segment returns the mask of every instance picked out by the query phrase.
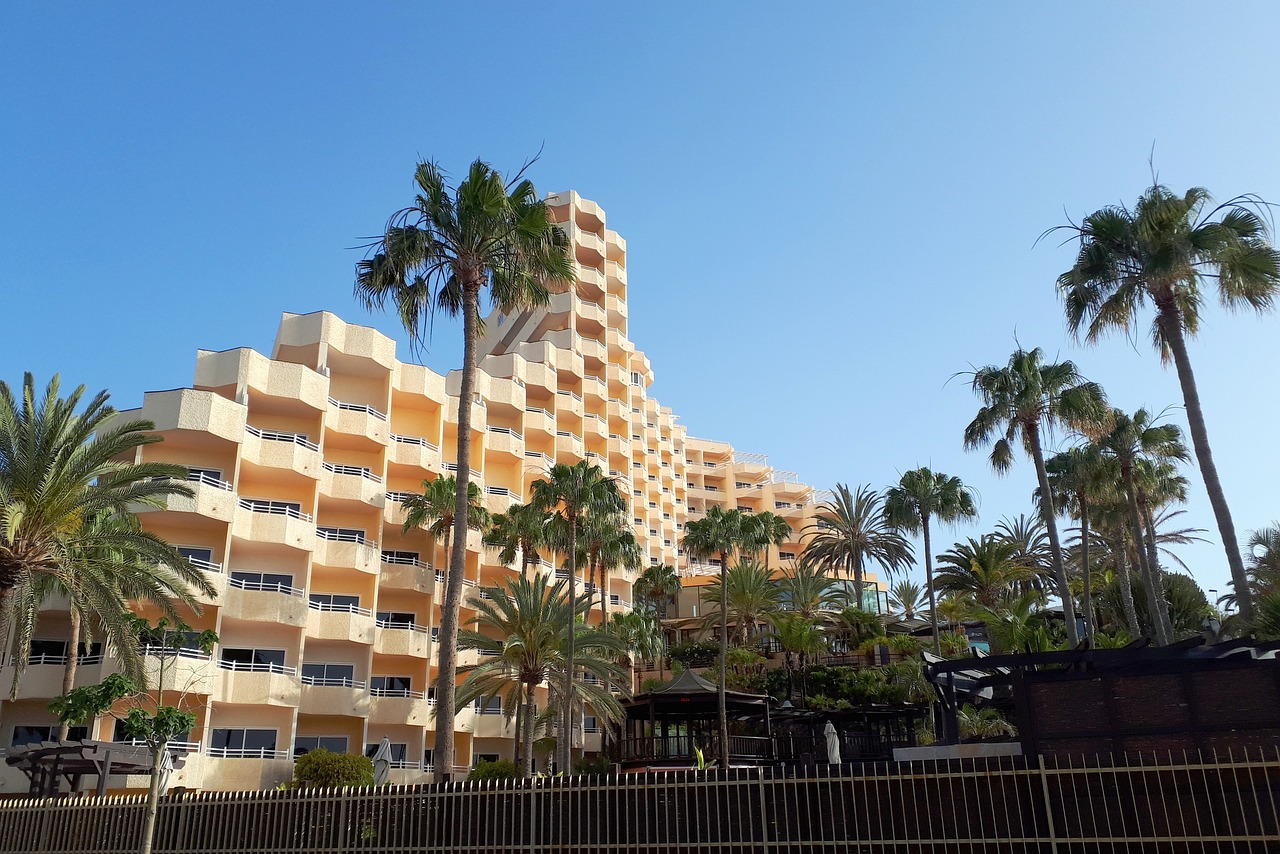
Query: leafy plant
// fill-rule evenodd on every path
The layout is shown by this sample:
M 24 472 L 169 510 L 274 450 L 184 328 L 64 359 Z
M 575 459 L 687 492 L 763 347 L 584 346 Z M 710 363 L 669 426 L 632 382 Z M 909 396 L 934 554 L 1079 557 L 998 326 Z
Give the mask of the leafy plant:
M 966 704 L 959 711 L 957 717 L 961 738 L 965 740 L 998 737 L 1002 736 L 1013 737 L 1017 735 L 1016 727 L 1004 718 L 998 710 L 991 708 L 976 709 L 973 705 Z
M 668 652 L 668 657 L 674 662 L 678 662 L 685 667 L 706 667 L 714 664 L 719 654 L 719 644 L 715 641 L 688 641 L 671 646 Z
M 510 779 L 519 778 L 521 774 L 515 763 L 509 760 L 480 760 L 467 776 L 467 781 Z
M 580 775 L 606 775 L 612 773 L 613 765 L 606 755 L 597 755 L 593 757 L 583 757 L 573 764 L 573 773 Z
M 318 788 L 372 786 L 374 781 L 374 769 L 372 760 L 368 756 L 334 753 L 322 747 L 299 756 L 295 762 L 294 783 L 298 788 Z

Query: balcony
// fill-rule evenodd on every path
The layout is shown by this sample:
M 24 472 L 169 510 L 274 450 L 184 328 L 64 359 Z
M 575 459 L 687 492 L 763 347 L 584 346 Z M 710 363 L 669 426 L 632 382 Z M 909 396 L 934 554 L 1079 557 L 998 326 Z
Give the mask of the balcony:
M 597 323 L 603 326 L 607 323 L 606 313 L 603 307 L 595 302 L 588 300 L 576 300 L 576 307 L 577 313 L 580 319 Z
M 626 321 L 627 313 L 627 305 L 625 300 L 614 294 L 611 293 L 607 295 L 605 302 L 605 307 L 608 314 L 608 326 L 616 328 Z
M 248 664 L 219 660 L 217 664 L 218 677 L 213 696 L 213 701 L 243 705 L 297 707 L 301 698 L 300 685 L 296 667 L 270 664 Z
M 200 650 L 186 649 L 155 649 L 143 647 L 147 687 L 154 689 L 199 695 L 211 695 L 217 683 L 217 670 L 213 657 Z
M 605 293 L 605 277 L 597 268 L 590 266 L 579 266 L 576 272 L 576 278 L 581 292 L 587 297 L 594 299 Z
M 541 407 L 526 407 L 523 424 L 525 434 L 539 433 L 550 435 L 554 434 L 556 421 L 554 413 Z
M 557 431 L 556 447 L 558 460 L 565 461 L 566 458 L 571 458 L 575 462 L 585 460 L 584 444 L 581 438 L 567 431 Z
M 259 791 L 273 789 L 292 778 L 294 769 L 294 760 L 290 751 L 272 751 L 254 752 L 250 755 L 227 755 L 226 751 L 215 753 L 211 747 L 204 757 L 204 774 L 206 779 L 217 781 L 218 787 L 236 791 Z
M 556 392 L 557 407 L 557 411 L 566 413 L 581 418 L 584 413 L 584 403 L 582 397 L 577 393 L 570 390 L 560 390 Z
M 352 717 L 366 717 L 370 710 L 370 699 L 364 681 L 349 679 L 328 679 L 307 677 L 301 677 L 299 712 L 304 714 L 333 715 Z
M 390 433 L 391 442 L 388 451 L 389 461 L 395 465 L 407 466 L 430 471 L 438 469 L 440 461 L 440 450 L 437 445 L 421 437 Z
M 351 502 L 379 507 L 383 505 L 384 490 L 382 477 L 366 467 L 346 465 L 324 462 L 320 479 L 320 491 L 322 496 L 336 501 Z
M 340 401 L 333 398 L 328 398 L 329 408 L 325 411 L 324 422 L 325 429 L 335 432 L 365 438 L 380 444 L 388 444 L 390 440 L 390 432 L 386 415 L 374 407 L 364 404 Z
M 307 637 L 318 639 L 351 642 L 364 645 L 374 644 L 375 634 L 375 623 L 372 613 L 369 609 L 351 605 L 334 605 L 322 602 L 310 601 L 308 605 L 306 628 Z
M 515 738 L 514 719 L 509 722 L 500 710 L 497 714 L 486 711 L 481 711 L 476 714 L 473 736 L 477 738 Z
M 21 700 L 30 699 L 48 700 L 61 695 L 63 678 L 67 659 L 65 655 L 32 656 L 25 667 L 20 681 L 17 686 L 17 692 L 13 699 Z M 0 681 L 5 691 L 4 698 L 9 699 L 9 690 L 14 678 L 14 668 L 11 658 L 9 664 L 0 668 Z
M 246 462 L 262 467 L 288 471 L 310 478 L 318 478 L 322 462 L 318 444 L 311 442 L 305 434 L 259 429 L 246 424 L 241 456 Z
M 508 427 L 488 426 L 487 430 L 485 447 L 486 453 L 518 459 L 523 458 L 524 446 L 524 436 L 519 432 Z
M 229 523 L 234 517 L 236 502 L 232 484 L 197 470 L 192 472 L 185 481 L 174 481 L 183 483 L 193 491 L 193 496 L 171 494 L 164 497 L 163 510 L 178 513 L 190 514 L 225 523 Z M 158 509 L 140 505 L 136 510 L 140 514 L 154 512 Z
M 369 713 L 370 723 L 396 725 L 427 726 L 434 701 L 426 699 L 424 693 L 419 691 L 402 691 L 398 692 L 374 690 L 370 692 Z
M 486 504 L 492 512 L 504 512 L 513 504 L 522 503 L 522 498 L 521 494 L 509 488 L 500 486 L 485 486 L 484 491 Z
M 607 281 L 607 288 L 609 293 L 620 296 L 625 296 L 627 281 L 627 275 L 626 268 L 614 260 L 605 262 L 605 273 Z
M 311 551 L 315 541 L 315 529 L 313 516 L 298 509 L 296 503 L 240 498 L 231 533 L 238 539 L 283 545 L 300 550 Z
M 252 582 L 231 578 L 227 583 L 224 605 L 228 611 L 241 619 L 299 627 L 307 626 L 308 608 L 303 589 L 284 585 Z
M 381 560 L 381 553 L 378 547 L 368 541 L 362 530 L 320 526 L 316 529 L 316 538 L 314 552 L 314 562 L 324 566 L 339 568 L 353 568 L 365 573 L 376 574 Z
M 524 454 L 526 471 L 535 471 L 544 476 L 555 464 L 555 459 L 548 454 L 537 451 L 530 451 L 526 450 Z
M 374 645 L 374 653 L 381 655 L 409 656 L 419 658 L 426 658 L 430 656 L 431 647 L 430 634 L 427 627 L 415 624 L 394 623 L 382 620 L 375 620 Z

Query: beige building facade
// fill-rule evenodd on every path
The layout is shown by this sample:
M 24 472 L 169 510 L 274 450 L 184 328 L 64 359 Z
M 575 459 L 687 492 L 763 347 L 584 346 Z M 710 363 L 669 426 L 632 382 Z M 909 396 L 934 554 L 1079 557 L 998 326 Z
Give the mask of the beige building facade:
M 321 313 L 283 316 L 270 357 L 249 349 L 198 351 L 192 387 L 147 393 L 141 408 L 123 414 L 152 420 L 165 441 L 145 448 L 144 457 L 187 465 L 194 496 L 142 514 L 145 526 L 184 550 L 218 590 L 189 621 L 194 629 L 213 629 L 221 639 L 212 657 L 195 650 L 148 662 L 172 697 L 182 694 L 199 719 L 173 784 L 206 789 L 253 789 L 290 778 L 295 751 L 321 746 L 356 753 L 388 737 L 396 756 L 393 783 L 428 782 L 435 723 L 432 714 L 444 552 L 423 531 L 403 533 L 402 497 L 454 468 L 460 372 L 443 375 L 397 358 L 395 342 L 376 330 Z M 715 506 L 779 513 L 796 533 L 770 556 L 775 566 L 798 554 L 818 496 L 792 474 L 773 470 L 762 456 L 738 453 L 726 443 L 694 438 L 648 390 L 654 377 L 649 361 L 627 336 L 627 243 L 608 227 L 600 206 L 569 191 L 549 197 L 556 218 L 571 240 L 577 264 L 577 287 L 553 296 L 548 307 L 487 319 L 473 406 L 472 472 L 491 512 L 530 499 L 532 485 L 556 462 L 592 461 L 620 482 L 647 565 L 672 564 L 692 580 L 718 569 L 692 562 L 678 548 L 685 525 Z M 0 706 L 0 734 L 6 747 L 47 737 L 55 723 L 45 704 L 59 692 L 69 620 L 65 604 L 51 603 L 41 618 L 38 647 L 13 698 Z M 512 757 L 513 731 L 498 707 L 467 707 L 455 722 L 460 767 L 484 757 Z M 473 532 L 465 545 L 467 600 L 514 573 Z M 111 655 L 91 648 L 82 656 L 78 684 L 93 684 L 115 669 Z M 636 572 L 622 571 L 606 582 L 610 607 L 630 609 Z M 600 729 L 587 714 L 574 738 L 588 753 L 600 749 Z M 6 768 L 0 771 L 0 792 L 26 791 L 26 780 Z M 117 735 L 110 717 L 94 722 L 83 734 L 107 740 Z M 460 664 L 476 663 L 476 652 L 462 652 Z

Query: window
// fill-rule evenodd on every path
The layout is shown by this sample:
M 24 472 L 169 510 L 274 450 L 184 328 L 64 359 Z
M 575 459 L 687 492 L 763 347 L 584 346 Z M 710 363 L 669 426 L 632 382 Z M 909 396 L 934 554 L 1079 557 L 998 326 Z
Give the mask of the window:
M 130 736 L 126 733 L 123 720 L 116 719 L 113 730 L 112 741 L 117 742 L 127 742 L 132 740 Z M 170 740 L 170 744 L 177 742 L 190 742 L 190 731 L 175 736 Z
M 278 731 L 271 729 L 227 728 L 214 728 L 212 734 L 209 751 L 210 755 L 235 758 L 242 757 L 261 757 L 274 755 Z
M 633 521 L 635 525 L 642 525 L 643 523 L 643 519 L 639 517 L 635 517 L 634 516 Z
M 477 712 L 483 715 L 496 715 L 502 713 L 502 700 L 501 696 L 494 696 L 487 698 L 478 698 L 475 702 L 475 708 Z
M 302 682 L 306 684 L 322 686 L 347 687 L 355 687 L 354 664 L 330 663 L 303 663 L 301 670 Z
M 631 372 L 631 386 L 640 386 L 642 383 L 641 374 L 638 372 Z
M 305 754 L 312 750 L 324 749 L 334 753 L 346 754 L 348 747 L 348 738 L 344 736 L 296 736 L 294 742 L 293 755 L 297 757 Z
M 213 554 L 212 549 L 203 547 L 177 546 L 176 549 L 181 555 L 198 567 L 209 567 L 214 565 L 212 559 Z
M 390 746 L 392 763 L 396 765 L 403 765 L 407 764 L 407 744 L 401 743 L 391 743 Z M 380 743 L 365 744 L 365 756 L 373 758 L 380 748 Z
M 229 648 L 223 647 L 220 654 L 220 661 L 225 665 L 232 666 L 232 669 L 259 670 L 274 670 L 283 668 L 285 664 L 286 652 L 281 649 Z
M 638 497 L 643 495 L 643 494 L 642 490 L 636 489 L 633 490 L 633 495 Z
M 382 562 L 391 564 L 416 565 L 420 562 L 420 552 L 389 550 L 384 550 L 382 553 Z
M 434 644 L 439 642 L 439 635 L 440 631 L 439 627 L 432 627 L 430 631 L 431 640 Z
M 638 469 L 643 467 L 642 463 L 638 462 L 633 462 L 631 467 Z
M 632 440 L 636 441 L 640 441 L 641 440 L 641 436 L 637 434 L 632 434 Z
M 598 721 L 595 716 L 587 715 L 583 719 L 583 731 L 586 733 L 596 733 L 600 731 Z
M 412 681 L 410 676 L 388 676 L 371 676 L 370 683 L 370 693 L 374 696 L 409 696 L 412 691 Z
M 655 529 L 649 529 L 649 534 L 653 537 L 657 537 L 659 532 Z
M 749 489 L 751 488 L 751 484 L 747 482 L 735 481 L 735 488 L 742 490 Z
M 379 611 L 375 613 L 377 622 L 382 628 L 411 628 L 416 625 L 416 613 L 411 612 Z
M 18 725 L 14 727 L 11 743 L 11 747 L 19 747 L 53 740 L 57 727 L 45 725 Z M 84 740 L 88 738 L 88 728 L 84 726 L 73 726 L 69 728 L 68 741 Z
M 311 606 L 320 610 L 337 611 L 354 611 L 359 608 L 360 597 L 356 595 L 313 593 L 309 597 Z
M 795 553 L 791 552 L 779 552 L 779 560 L 794 560 L 796 557 Z
M 67 640 L 37 639 L 32 641 L 28 658 L 28 664 L 65 664 L 67 655 Z
M 500 760 L 500 754 L 484 753 L 476 754 L 474 758 L 476 765 L 482 762 L 496 762 Z
M 233 586 L 248 590 L 265 591 L 288 593 L 292 591 L 294 578 L 291 574 L 271 573 L 235 570 L 231 572 L 230 577 Z
M 650 564 L 655 566 L 659 564 L 659 559 L 655 557 L 650 557 Z

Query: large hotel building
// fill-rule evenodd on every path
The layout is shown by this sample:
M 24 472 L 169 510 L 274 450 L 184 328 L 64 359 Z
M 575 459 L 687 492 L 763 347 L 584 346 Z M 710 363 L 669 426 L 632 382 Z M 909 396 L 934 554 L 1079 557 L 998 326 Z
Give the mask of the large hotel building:
M 388 737 L 395 753 L 394 783 L 429 781 L 435 653 L 443 588 L 443 551 L 422 531 L 403 532 L 401 498 L 454 468 L 460 372 L 444 375 L 397 359 L 392 338 L 324 312 L 283 316 L 271 357 L 249 349 L 197 353 L 193 387 L 147 393 L 141 408 L 123 414 L 152 420 L 165 441 L 144 448 L 144 457 L 187 465 L 194 498 L 171 498 L 164 509 L 142 513 L 145 526 L 183 550 L 218 590 L 189 621 L 195 630 L 215 629 L 220 641 L 211 657 L 196 649 L 147 661 L 171 702 L 181 693 L 199 718 L 172 784 L 203 789 L 249 789 L 270 786 L 291 776 L 295 752 L 317 746 L 358 753 Z M 619 480 L 646 563 L 675 565 L 693 586 L 705 582 L 714 568 L 693 562 L 679 548 L 684 526 L 714 506 L 778 513 L 791 523 L 795 535 L 769 556 L 774 566 L 800 553 L 816 490 L 723 442 L 691 438 L 671 410 L 649 395 L 651 364 L 627 337 L 627 243 L 607 226 L 602 208 L 571 191 L 549 197 L 554 214 L 573 244 L 578 284 L 543 308 L 486 319 L 473 413 L 472 472 L 492 512 L 529 499 L 531 486 L 554 463 L 590 460 Z M 12 670 L 0 669 L 5 691 L 0 717 L 4 747 L 48 739 L 56 726 L 46 703 L 60 692 L 70 619 L 64 602 L 49 604 L 15 699 L 7 699 Z M 496 704 L 463 708 L 456 718 L 458 764 L 513 755 L 513 729 Z M 463 619 L 474 614 L 465 602 L 514 573 L 473 532 L 468 542 Z M 96 646 L 82 654 L 77 684 L 93 684 L 117 668 Z M 607 581 L 610 606 L 627 610 L 636 573 L 621 571 Z M 601 749 L 599 725 L 587 711 L 573 737 L 588 753 Z M 74 735 L 107 740 L 122 738 L 106 716 Z M 26 778 L 0 765 L 0 792 L 26 791 Z M 459 664 L 476 663 L 476 652 L 462 652 Z

